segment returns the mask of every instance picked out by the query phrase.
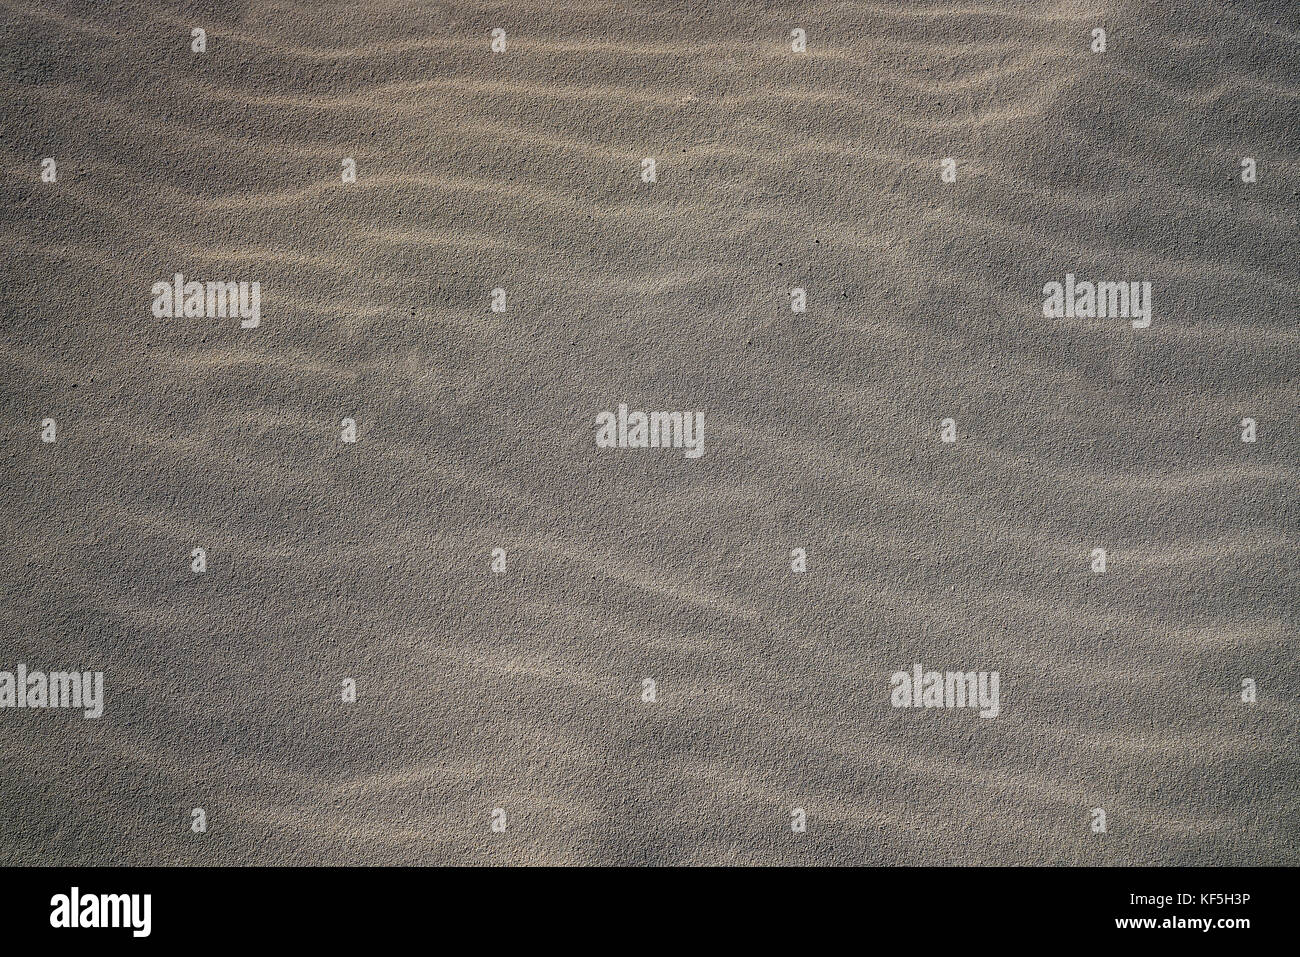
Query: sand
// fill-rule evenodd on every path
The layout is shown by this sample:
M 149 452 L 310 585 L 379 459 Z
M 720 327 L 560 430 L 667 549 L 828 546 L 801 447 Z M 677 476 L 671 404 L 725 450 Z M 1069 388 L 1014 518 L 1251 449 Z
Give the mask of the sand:
M 104 716 L 92 721 L 69 709 L 0 708 L 0 864 L 1295 864 L 1300 861 L 1298 594 L 1297 62 L 1300 14 L 1289 2 L 846 3 L 340 2 L 63 3 L 7 0 L 0 4 L 3 285 L 0 668 L 103 671 Z M 705 454 L 596 447 L 595 416 L 618 407 L 702 412 Z M 1000 713 L 891 706 L 891 674 L 914 666 L 999 673 Z M 261 284 L 260 326 L 229 317 L 156 318 L 151 286 L 175 275 Z M 1120 317 L 1043 318 L 1043 286 L 1066 277 L 1152 283 L 1151 327 Z M 191 27 L 206 29 L 206 53 L 191 52 Z M 1257 182 L 1242 183 L 1241 158 L 1257 160 Z

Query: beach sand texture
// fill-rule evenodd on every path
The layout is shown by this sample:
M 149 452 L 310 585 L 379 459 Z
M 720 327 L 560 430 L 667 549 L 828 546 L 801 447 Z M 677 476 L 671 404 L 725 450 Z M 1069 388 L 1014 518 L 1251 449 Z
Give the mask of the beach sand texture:
M 1300 11 L 1290 2 L 641 3 L 205 2 L 186 4 L 0 0 L 0 231 L 5 253 L 0 381 L 0 668 L 103 671 L 105 713 L 0 708 L 0 864 L 1296 864 L 1300 858 L 1298 595 L 1300 348 L 1296 288 Z M 618 407 L 702 412 L 704 454 L 596 447 L 596 415 Z M 1000 673 L 1000 713 L 891 706 L 891 674 L 923 667 Z M 151 286 L 174 276 L 260 283 L 261 319 L 153 316 Z M 1043 317 L 1044 284 L 1079 279 L 1151 282 L 1152 319 Z

